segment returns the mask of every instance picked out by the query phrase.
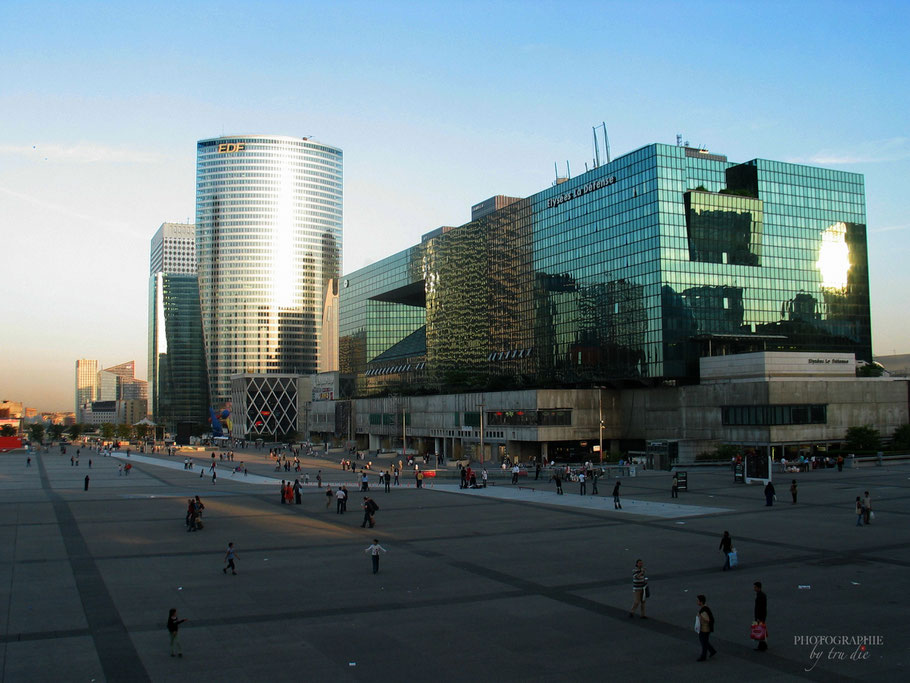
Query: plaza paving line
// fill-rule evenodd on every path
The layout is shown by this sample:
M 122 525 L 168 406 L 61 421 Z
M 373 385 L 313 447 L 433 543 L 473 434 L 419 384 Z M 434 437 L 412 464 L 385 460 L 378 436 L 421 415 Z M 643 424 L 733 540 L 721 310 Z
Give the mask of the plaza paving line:
M 410 548 L 416 554 L 441 561 L 452 567 L 518 590 L 528 597 L 537 596 L 553 600 L 566 605 L 598 614 L 623 623 L 629 622 L 627 609 L 604 604 L 569 592 L 565 588 L 548 586 L 474 563 L 448 557 L 443 553 L 431 550 Z M 792 660 L 772 654 L 756 664 L 752 648 L 735 641 L 715 637 L 714 642 L 722 643 L 725 657 L 730 656 L 789 675 L 794 675 Z M 637 619 L 633 626 L 688 643 L 692 642 L 691 627 L 678 625 L 650 617 L 645 623 Z M 815 670 L 794 674 L 807 680 L 829 681 L 855 681 L 860 679 Z M 406 548 L 411 545 L 411 541 L 401 541 L 400 545 Z M 628 584 L 628 579 L 624 578 L 621 583 Z M 703 568 L 698 575 L 705 574 Z
M 265 476 L 251 473 L 246 475 L 234 471 L 233 463 L 226 464 L 222 461 L 213 461 L 216 463 L 217 481 L 258 485 L 277 486 L 282 480 L 289 481 L 300 477 L 294 471 L 288 472 L 283 477 Z M 165 468 L 181 472 L 185 472 L 188 477 L 211 479 L 211 471 L 209 466 L 201 466 L 196 462 L 192 470 L 184 469 L 183 460 L 173 460 L 134 454 L 127 456 L 125 452 L 113 452 L 111 456 L 125 462 L 133 462 Z M 323 487 L 328 486 L 349 485 L 350 481 L 329 482 L 327 474 L 323 481 Z M 317 483 L 313 481 L 305 483 L 301 480 L 301 486 L 307 489 L 319 489 Z M 333 470 L 330 474 L 337 474 Z
M 37 454 L 36 458 L 39 469 L 42 487 L 49 497 L 60 528 L 60 532 L 82 604 L 85 618 L 102 668 L 108 680 L 151 681 L 116 607 L 67 501 L 51 487 L 42 456 Z
M 528 487 L 506 485 L 472 489 L 462 489 L 457 485 L 441 484 L 427 489 L 441 492 L 504 500 L 529 502 L 562 507 L 582 508 L 589 510 L 605 511 L 619 515 L 638 515 L 671 519 L 721 513 L 734 512 L 726 508 L 676 504 L 626 498 L 621 499 L 622 509 L 614 509 L 612 496 L 576 495 L 571 493 L 560 495 L 552 491 L 543 491 Z

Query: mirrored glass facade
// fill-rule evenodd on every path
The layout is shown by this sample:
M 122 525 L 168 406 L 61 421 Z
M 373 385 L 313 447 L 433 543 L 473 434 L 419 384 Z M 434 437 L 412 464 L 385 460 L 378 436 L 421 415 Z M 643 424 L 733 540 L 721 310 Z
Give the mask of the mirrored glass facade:
M 688 147 L 653 144 L 455 229 L 440 233 L 407 250 L 343 277 L 340 293 L 340 371 L 358 374 L 361 395 L 391 392 L 439 392 L 657 383 L 664 380 L 697 381 L 700 356 L 765 350 L 840 351 L 871 361 L 871 343 L 863 177 L 857 174 L 759 159 L 740 164 Z
M 197 142 L 196 253 L 206 353 L 212 400 L 217 404 L 231 399 L 230 375 L 245 373 L 312 373 L 317 371 L 319 341 L 322 335 L 323 305 L 327 284 L 340 273 L 342 238 L 342 150 L 304 138 L 269 136 L 228 136 Z
M 150 409 L 153 421 L 174 432 L 179 424 L 186 423 L 196 426 L 205 423 L 208 417 L 209 398 L 203 339 L 198 283 L 195 275 L 166 273 L 159 272 L 150 277 L 149 361 Z

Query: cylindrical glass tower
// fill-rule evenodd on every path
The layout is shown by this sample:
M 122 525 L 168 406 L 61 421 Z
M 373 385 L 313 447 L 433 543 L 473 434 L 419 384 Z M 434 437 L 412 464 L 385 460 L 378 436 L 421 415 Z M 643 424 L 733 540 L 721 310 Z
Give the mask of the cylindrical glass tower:
M 331 279 L 340 275 L 342 246 L 342 150 L 304 138 L 252 135 L 212 138 L 197 142 L 196 251 L 202 316 L 211 398 L 217 404 L 231 399 L 230 376 L 241 373 L 316 373 L 325 289 Z

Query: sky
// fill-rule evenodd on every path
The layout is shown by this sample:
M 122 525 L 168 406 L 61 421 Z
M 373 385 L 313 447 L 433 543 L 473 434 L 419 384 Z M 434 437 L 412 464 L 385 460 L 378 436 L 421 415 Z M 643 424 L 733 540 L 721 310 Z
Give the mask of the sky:
M 0 267 L 4 296 L 0 335 L 0 399 L 19 400 L 39 410 L 73 410 L 74 360 L 96 358 L 104 367 L 135 359 L 138 377 L 146 379 L 149 242 L 162 221 L 194 221 L 195 141 L 223 134 L 275 134 L 309 137 L 344 149 L 344 273 L 416 244 L 429 229 L 468 222 L 472 204 L 496 194 L 528 196 L 552 184 L 555 164 L 577 176 L 593 160 L 592 126 L 606 123 L 613 158 L 653 142 L 675 143 L 676 135 L 740 162 L 758 157 L 818 165 L 865 174 L 875 355 L 910 352 L 905 300 L 910 289 L 910 168 L 909 5 L 903 2 L 533 2 L 154 2 L 58 2 L 3 0 L 0 9 Z

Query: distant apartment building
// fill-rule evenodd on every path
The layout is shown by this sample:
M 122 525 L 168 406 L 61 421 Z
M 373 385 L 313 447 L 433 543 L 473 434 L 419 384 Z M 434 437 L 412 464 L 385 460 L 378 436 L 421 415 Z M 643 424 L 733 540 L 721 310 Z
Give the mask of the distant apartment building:
M 0 402 L 0 419 L 11 419 L 24 417 L 24 408 L 22 402 L 3 400 L 5 401 Z
M 105 424 L 126 424 L 133 425 L 145 418 L 147 413 L 147 402 L 143 400 L 112 400 L 108 401 L 94 401 L 81 406 L 82 423 L 94 426 Z

